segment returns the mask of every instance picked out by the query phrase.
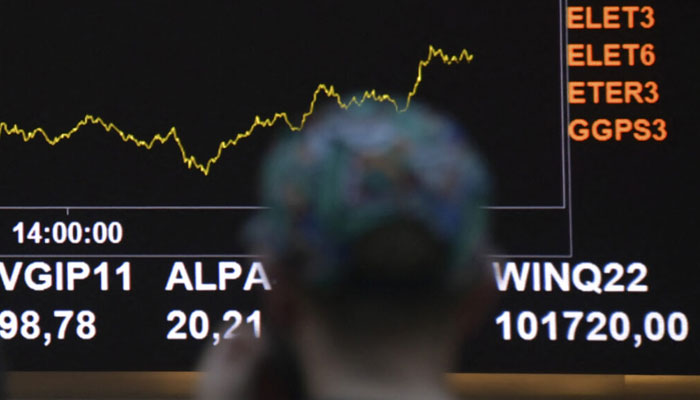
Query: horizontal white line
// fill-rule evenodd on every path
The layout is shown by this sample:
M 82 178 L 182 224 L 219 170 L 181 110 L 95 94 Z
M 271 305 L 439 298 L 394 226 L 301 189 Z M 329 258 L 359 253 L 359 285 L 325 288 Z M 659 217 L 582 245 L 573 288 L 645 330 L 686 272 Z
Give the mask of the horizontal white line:
M 505 254 L 490 254 L 485 257 L 498 258 L 570 258 L 574 255 L 570 254 L 537 254 L 527 255 L 517 254 L 513 255 Z
M 108 210 L 112 209 L 123 210 L 258 210 L 267 209 L 270 207 L 256 206 L 0 206 L 0 210 Z
M 0 206 L 0 210 L 113 210 L 204 210 L 264 210 L 270 208 L 263 206 Z M 502 210 L 563 210 L 567 207 L 563 205 L 557 205 L 555 206 L 485 206 L 481 209 Z
M 249 254 L 0 254 L 0 258 L 95 258 L 267 258 L 263 255 Z M 498 258 L 571 258 L 572 254 L 529 254 L 525 255 L 521 254 L 490 254 L 485 257 Z
M 34 258 L 38 259 L 45 258 L 264 258 L 267 256 L 250 254 L 0 254 L 0 258 Z
M 560 205 L 558 206 L 487 206 L 481 207 L 482 209 L 499 210 L 566 210 L 566 206 Z

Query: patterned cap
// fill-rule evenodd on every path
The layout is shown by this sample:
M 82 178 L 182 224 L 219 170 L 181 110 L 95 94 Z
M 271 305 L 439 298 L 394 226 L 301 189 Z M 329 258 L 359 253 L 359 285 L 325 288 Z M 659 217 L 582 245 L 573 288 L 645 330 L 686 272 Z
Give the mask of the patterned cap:
M 398 112 L 391 104 L 369 103 L 347 109 L 334 109 L 318 116 L 301 132 L 292 134 L 273 148 L 263 165 L 261 193 L 263 204 L 270 207 L 248 226 L 247 235 L 259 249 L 275 258 L 302 252 L 304 265 L 297 265 L 304 282 L 312 286 L 332 287 L 346 276 L 347 260 L 353 241 L 390 221 L 404 218 L 418 221 L 437 239 L 446 245 L 447 276 L 442 277 L 451 284 L 473 280 L 477 273 L 472 262 L 475 250 L 485 234 L 486 214 L 482 207 L 487 202 L 490 183 L 484 163 L 468 142 L 467 134 L 456 122 L 415 102 L 408 111 Z

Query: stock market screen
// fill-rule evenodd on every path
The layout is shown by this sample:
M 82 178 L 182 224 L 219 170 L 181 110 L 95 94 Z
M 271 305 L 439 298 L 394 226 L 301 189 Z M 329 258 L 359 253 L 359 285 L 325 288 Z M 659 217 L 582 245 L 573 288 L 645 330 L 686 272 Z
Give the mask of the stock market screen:
M 697 2 L 680 0 L 498 1 L 362 2 L 178 2 L 2 1 L 0 32 L 0 339 L 12 371 L 191 371 L 203 350 L 218 345 L 244 330 L 265 337 L 260 299 L 275 288 L 275 279 L 266 268 L 266 254 L 252 254 L 237 239 L 247 219 L 267 211 L 258 200 L 259 162 L 273 141 L 288 135 L 305 135 L 305 127 L 325 109 L 348 109 L 374 103 L 401 113 L 418 103 L 428 104 L 460 121 L 487 161 L 495 181 L 493 201 L 487 205 L 495 246 L 488 262 L 498 299 L 480 331 L 468 338 L 455 372 L 642 374 L 693 375 L 700 373 L 698 275 L 693 253 L 698 237 L 698 109 Z

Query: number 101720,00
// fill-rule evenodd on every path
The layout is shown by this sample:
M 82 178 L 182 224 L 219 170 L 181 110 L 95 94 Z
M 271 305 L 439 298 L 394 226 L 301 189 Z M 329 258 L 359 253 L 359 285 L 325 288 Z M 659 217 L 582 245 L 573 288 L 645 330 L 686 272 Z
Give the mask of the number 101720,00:
M 635 348 L 639 348 L 644 340 L 655 342 L 668 338 L 673 341 L 680 342 L 686 340 L 689 334 L 689 325 L 687 316 L 681 312 L 671 312 L 667 316 L 655 311 L 647 312 L 643 318 L 643 324 L 638 332 L 633 331 L 633 326 L 638 326 L 631 322 L 630 318 L 625 312 L 617 311 L 608 315 L 598 311 L 585 312 L 581 311 L 550 311 L 540 317 L 531 311 L 522 311 L 514 315 L 509 311 L 504 311 L 495 318 L 495 323 L 501 327 L 502 339 L 506 341 L 512 340 L 515 332 L 520 339 L 527 341 L 535 340 L 540 334 L 545 335 L 551 341 L 557 341 L 560 337 L 560 328 L 564 329 L 566 341 L 575 341 L 580 328 L 585 332 L 585 336 L 581 336 L 584 340 L 593 342 L 597 341 L 604 342 L 610 340 L 621 342 L 632 340 Z

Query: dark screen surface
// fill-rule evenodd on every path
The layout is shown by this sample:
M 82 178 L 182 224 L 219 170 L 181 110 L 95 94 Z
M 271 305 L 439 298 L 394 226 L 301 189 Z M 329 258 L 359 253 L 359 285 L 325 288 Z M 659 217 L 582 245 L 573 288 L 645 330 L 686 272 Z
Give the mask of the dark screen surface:
M 693 258 L 698 225 L 697 156 L 698 58 L 693 41 L 700 4 L 693 1 L 500 1 L 434 1 L 387 4 L 379 2 L 124 2 L 52 1 L 0 2 L 0 279 L 0 333 L 12 370 L 133 371 L 192 370 L 202 349 L 226 338 L 226 330 L 260 329 L 259 300 L 276 282 L 265 273 L 265 255 L 249 254 L 236 240 L 242 224 L 260 210 L 256 184 L 260 159 L 274 139 L 288 134 L 325 108 L 339 107 L 321 88 L 332 88 L 344 102 L 369 90 L 389 94 L 402 108 L 408 98 L 441 109 L 460 122 L 488 161 L 497 185 L 489 209 L 497 248 L 490 261 L 500 298 L 481 330 L 466 338 L 457 372 L 502 372 L 698 374 L 698 276 Z M 289 120 L 253 127 L 283 111 Z M 449 65 L 440 56 L 460 60 Z

